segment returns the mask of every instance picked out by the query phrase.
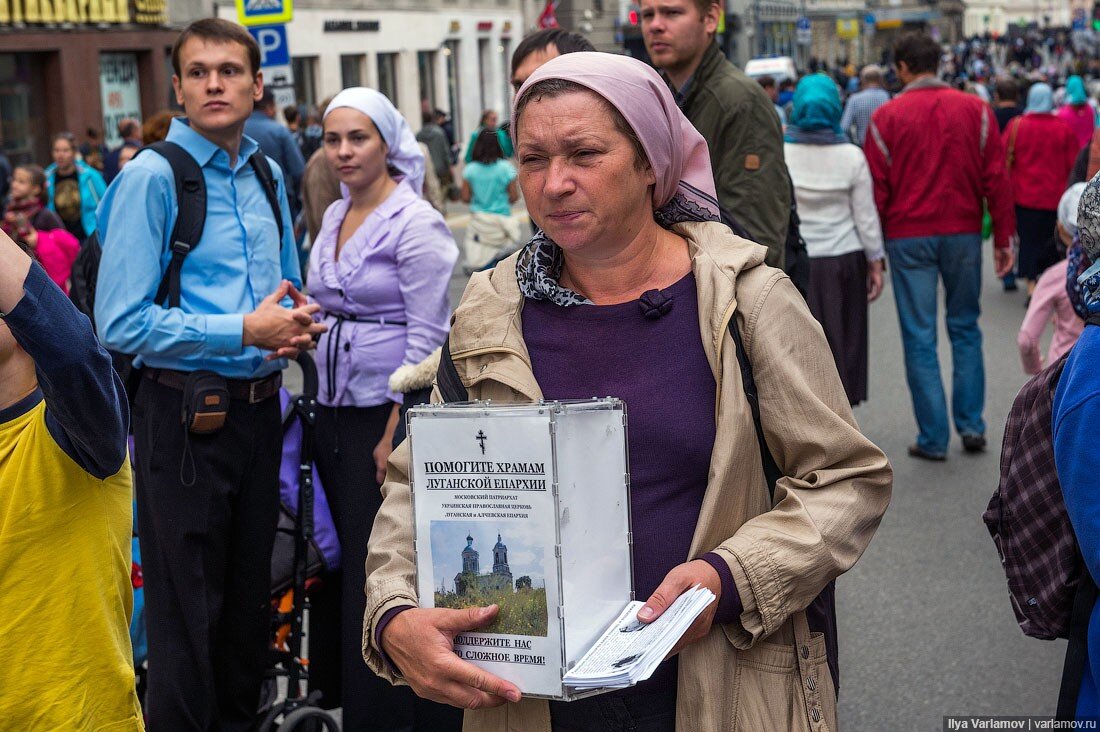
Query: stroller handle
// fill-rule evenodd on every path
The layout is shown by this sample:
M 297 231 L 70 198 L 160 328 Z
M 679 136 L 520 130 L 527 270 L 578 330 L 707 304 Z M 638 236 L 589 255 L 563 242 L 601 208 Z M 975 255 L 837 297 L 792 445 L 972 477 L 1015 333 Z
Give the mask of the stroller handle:
M 303 374 L 303 380 L 302 395 L 316 399 L 319 392 L 319 379 L 318 372 L 313 358 L 307 351 L 301 351 L 297 357 L 296 360 Z

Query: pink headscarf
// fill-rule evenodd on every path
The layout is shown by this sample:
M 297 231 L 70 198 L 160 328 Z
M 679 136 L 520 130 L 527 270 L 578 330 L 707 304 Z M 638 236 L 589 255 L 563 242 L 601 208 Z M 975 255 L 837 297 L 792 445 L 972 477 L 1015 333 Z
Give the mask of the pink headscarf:
M 664 226 L 683 221 L 719 221 L 719 209 L 707 143 L 679 109 L 665 81 L 649 65 L 628 56 L 596 52 L 577 52 L 556 57 L 539 68 L 524 84 L 515 97 L 514 105 L 532 85 L 548 79 L 560 79 L 574 82 L 591 90 L 606 100 L 621 113 L 639 138 L 656 178 L 654 201 L 657 221 Z M 514 124 L 512 131 L 514 141 L 518 131 Z M 513 105 L 512 120 L 517 119 Z

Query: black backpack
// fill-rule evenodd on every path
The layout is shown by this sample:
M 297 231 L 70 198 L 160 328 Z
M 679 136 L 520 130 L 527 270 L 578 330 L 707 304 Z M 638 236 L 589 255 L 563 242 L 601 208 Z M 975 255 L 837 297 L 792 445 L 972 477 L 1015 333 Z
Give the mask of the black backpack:
M 184 260 L 200 241 L 205 223 L 207 204 L 205 183 L 200 166 L 190 154 L 175 142 L 161 141 L 142 147 L 137 154 L 149 150 L 159 154 L 168 161 L 173 171 L 178 211 L 171 233 L 172 258 L 158 288 L 155 303 L 166 303 L 170 307 L 180 307 L 180 275 Z M 93 232 L 83 244 L 74 263 L 71 278 L 70 298 L 79 310 L 88 316 L 95 326 L 94 309 L 97 283 L 102 250 L 98 232 Z M 270 165 L 262 152 L 249 157 L 249 162 L 262 186 L 273 210 L 278 227 L 281 247 L 284 233 L 278 194 Z
M 155 298 L 156 303 L 166 303 L 168 307 L 180 307 L 180 276 L 184 260 L 200 241 L 205 223 L 207 204 L 205 181 L 200 167 L 195 159 L 177 143 L 160 141 L 141 148 L 138 153 L 148 150 L 158 153 L 169 162 L 173 173 L 178 211 L 171 233 L 172 258 L 163 276 Z M 71 276 L 70 297 L 75 306 L 91 320 L 94 330 L 95 324 L 94 306 L 102 249 L 98 232 L 93 232 L 83 244 L 74 263 Z M 262 186 L 272 208 L 278 226 L 280 249 L 283 241 L 283 223 L 277 190 L 269 163 L 261 152 L 250 156 L 249 162 Z M 136 392 L 139 373 L 133 366 L 133 355 L 109 351 L 116 370 L 123 382 L 131 402 Z

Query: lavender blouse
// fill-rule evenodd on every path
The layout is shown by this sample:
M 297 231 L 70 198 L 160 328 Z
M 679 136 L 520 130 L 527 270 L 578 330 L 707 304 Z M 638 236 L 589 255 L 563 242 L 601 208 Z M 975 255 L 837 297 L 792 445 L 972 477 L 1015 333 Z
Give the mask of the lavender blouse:
M 387 379 L 399 366 L 419 363 L 443 342 L 449 327 L 448 285 L 459 251 L 441 215 L 402 181 L 388 198 L 372 212 L 346 242 L 337 261 L 335 255 L 339 231 L 351 203 L 347 197 L 335 201 L 325 212 L 320 232 L 311 251 L 308 282 L 311 299 L 322 307 L 321 316 L 330 329 L 318 343 L 315 357 L 320 377 L 320 404 L 327 406 L 368 407 L 401 400 L 401 395 L 390 391 Z

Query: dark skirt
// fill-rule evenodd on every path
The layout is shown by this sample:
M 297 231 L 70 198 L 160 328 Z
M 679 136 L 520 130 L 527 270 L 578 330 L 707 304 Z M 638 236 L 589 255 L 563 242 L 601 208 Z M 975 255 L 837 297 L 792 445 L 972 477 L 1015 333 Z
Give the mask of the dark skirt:
M 1036 280 L 1050 266 L 1059 260 L 1056 239 L 1057 210 L 1050 211 L 1016 206 L 1017 231 L 1019 236 L 1019 250 L 1017 268 L 1017 277 L 1029 280 Z
M 867 399 L 868 365 L 868 332 L 867 265 L 866 258 L 862 250 L 833 257 L 811 258 L 810 285 L 806 300 L 812 313 L 822 326 L 831 350 L 850 404 L 855 405 Z

